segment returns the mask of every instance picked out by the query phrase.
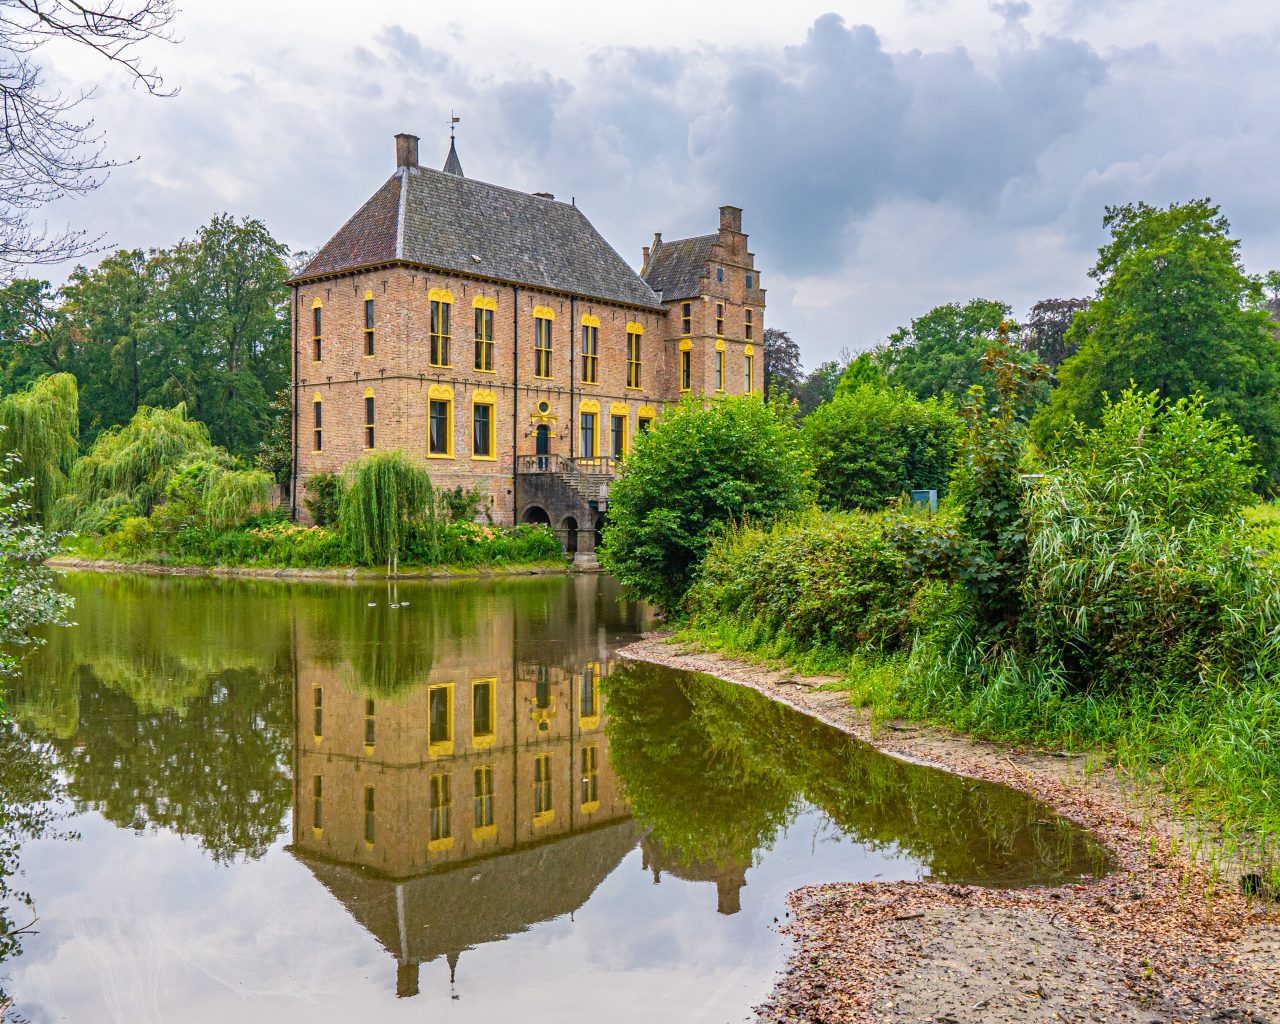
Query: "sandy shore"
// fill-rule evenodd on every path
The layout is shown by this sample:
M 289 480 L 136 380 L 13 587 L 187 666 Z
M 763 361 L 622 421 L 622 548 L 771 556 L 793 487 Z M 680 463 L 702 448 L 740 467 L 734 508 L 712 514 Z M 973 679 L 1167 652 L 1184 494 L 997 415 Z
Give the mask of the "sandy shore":
M 759 690 L 893 755 L 1021 789 L 1098 835 L 1114 852 L 1120 868 L 1102 881 L 1053 889 L 999 890 L 936 883 L 836 884 L 808 887 L 790 894 L 791 921 L 782 929 L 794 939 L 792 954 L 767 1003 L 757 1010 L 760 1020 L 783 1022 L 934 1022 L 938 1024 L 1113 1021 L 1138 1024 L 1240 1021 L 1280 1023 L 1280 907 L 1240 895 L 1238 871 L 1215 880 L 1186 854 L 1187 824 L 1171 806 L 1082 757 L 1012 749 L 898 721 L 873 732 L 868 714 L 839 693 L 814 689 L 833 680 L 805 677 L 707 653 L 655 635 L 623 649 L 621 655 L 712 675 Z

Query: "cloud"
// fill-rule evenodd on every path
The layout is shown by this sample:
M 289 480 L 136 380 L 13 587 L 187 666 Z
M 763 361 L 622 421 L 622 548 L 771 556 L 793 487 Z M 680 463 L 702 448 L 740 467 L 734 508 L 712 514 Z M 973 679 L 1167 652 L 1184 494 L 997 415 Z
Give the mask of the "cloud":
M 655 229 L 669 238 L 714 230 L 720 203 L 741 205 L 769 292 L 768 322 L 793 329 L 811 366 L 848 344 L 867 345 L 939 302 L 989 295 L 1024 309 L 1039 298 L 1085 292 L 1105 204 L 1142 200 L 1165 203 L 1209 194 L 1222 203 L 1259 270 L 1280 264 L 1280 225 L 1266 168 L 1280 164 L 1280 141 L 1270 107 L 1280 20 L 1262 18 L 1244 34 L 1149 38 L 1125 47 L 1103 32 L 1092 41 L 1063 34 L 1062 24 L 1089 24 L 1098 0 L 1030 5 L 1023 0 L 996 0 L 975 7 L 1004 19 L 987 50 L 890 46 L 875 28 L 825 14 L 788 39 L 656 47 L 598 40 L 552 62 L 529 40 L 514 59 L 494 58 L 492 37 L 461 22 L 427 35 L 400 23 L 321 47 L 239 38 L 210 47 L 188 72 L 176 101 L 141 100 L 124 87 L 103 89 L 95 107 L 115 153 L 144 155 L 90 200 L 54 212 L 130 246 L 171 244 L 221 210 L 260 216 L 290 244 L 315 249 L 391 174 L 394 132 L 418 132 L 424 163 L 444 162 L 449 109 L 460 111 L 459 151 L 467 174 L 518 188 L 573 196 L 609 240 L 634 262 Z M 1178 0 L 1160 9 L 1166 26 L 1184 5 Z

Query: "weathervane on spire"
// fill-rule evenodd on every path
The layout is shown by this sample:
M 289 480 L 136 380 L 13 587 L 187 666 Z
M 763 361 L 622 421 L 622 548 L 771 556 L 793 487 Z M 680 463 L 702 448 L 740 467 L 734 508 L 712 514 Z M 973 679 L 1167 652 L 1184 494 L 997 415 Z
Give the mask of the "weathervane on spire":
M 450 130 L 450 135 L 451 143 L 454 139 L 455 131 L 455 126 L 460 122 L 461 118 L 455 115 L 451 108 L 451 116 L 449 124 Z

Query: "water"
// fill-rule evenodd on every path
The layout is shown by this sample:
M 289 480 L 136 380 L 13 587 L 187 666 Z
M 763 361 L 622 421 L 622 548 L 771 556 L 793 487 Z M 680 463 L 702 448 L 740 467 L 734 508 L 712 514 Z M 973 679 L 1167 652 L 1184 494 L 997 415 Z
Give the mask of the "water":
M 646 627 L 646 615 L 603 576 L 361 586 L 69 575 L 77 626 L 52 631 L 7 697 L 22 732 L 5 735 L 0 766 L 0 882 L 7 882 L 7 919 L 20 927 L 38 913 L 35 931 L 0 946 L 0 989 L 16 1000 L 8 1020 L 98 1022 L 556 1021 L 742 1021 L 767 994 L 786 947 L 773 928 L 790 889 L 818 881 L 931 878 L 1005 886 L 1059 882 L 1105 870 L 1105 853 L 1085 835 L 1018 793 L 889 759 L 753 692 L 693 674 L 619 661 L 614 652 Z

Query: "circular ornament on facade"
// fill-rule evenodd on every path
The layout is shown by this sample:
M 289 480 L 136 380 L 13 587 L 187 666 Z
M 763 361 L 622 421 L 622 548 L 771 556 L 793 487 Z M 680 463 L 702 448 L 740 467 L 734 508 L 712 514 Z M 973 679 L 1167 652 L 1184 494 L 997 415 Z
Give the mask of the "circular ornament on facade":
M 537 405 L 538 412 L 543 415 L 549 414 L 550 409 L 549 401 L 544 400 L 540 400 Z

